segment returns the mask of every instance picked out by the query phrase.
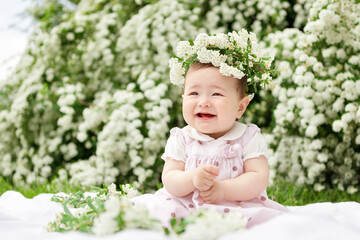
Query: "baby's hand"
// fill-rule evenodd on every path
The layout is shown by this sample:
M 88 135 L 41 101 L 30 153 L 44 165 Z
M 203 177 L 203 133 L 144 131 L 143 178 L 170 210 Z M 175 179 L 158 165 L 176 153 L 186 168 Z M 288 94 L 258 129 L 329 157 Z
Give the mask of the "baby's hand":
M 217 167 L 213 165 L 202 165 L 197 168 L 196 168 L 192 179 L 194 187 L 200 191 L 205 191 L 209 189 L 214 184 L 214 180 L 218 174 L 218 167 Z
M 214 183 L 208 190 L 204 191 L 200 191 L 200 195 L 205 203 L 211 204 L 215 204 L 219 202 L 224 200 L 225 192 L 224 194 L 224 189 L 222 186 L 220 181 L 216 180 L 215 179 Z

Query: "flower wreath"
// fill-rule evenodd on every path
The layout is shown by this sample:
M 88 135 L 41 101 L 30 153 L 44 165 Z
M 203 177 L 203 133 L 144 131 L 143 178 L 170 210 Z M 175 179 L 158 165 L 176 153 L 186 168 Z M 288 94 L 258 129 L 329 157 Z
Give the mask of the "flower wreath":
M 196 62 L 205 63 L 210 63 L 214 66 L 219 68 L 220 73 L 225 76 L 232 76 L 240 80 L 247 75 L 247 85 L 246 92 L 252 98 L 259 87 L 263 87 L 270 84 L 272 79 L 271 74 L 277 74 L 276 68 L 270 66 L 274 58 L 268 56 L 264 56 L 259 47 L 257 41 L 256 36 L 253 32 L 248 33 L 244 28 L 238 33 L 234 31 L 227 34 L 221 33 L 210 36 L 205 33 L 199 33 L 194 41 L 180 41 L 176 47 L 176 55 L 169 60 L 170 74 L 170 82 L 178 86 L 184 84 L 185 74 L 192 64 Z

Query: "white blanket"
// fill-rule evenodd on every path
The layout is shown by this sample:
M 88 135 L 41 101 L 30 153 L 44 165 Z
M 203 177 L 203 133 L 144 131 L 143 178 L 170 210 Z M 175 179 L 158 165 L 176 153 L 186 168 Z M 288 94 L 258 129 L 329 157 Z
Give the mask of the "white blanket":
M 313 239 L 320 240 L 360 240 L 360 203 L 354 202 L 328 203 L 322 203 L 310 204 L 305 206 L 295 207 L 290 207 L 291 213 L 280 216 L 260 225 L 254 227 L 249 230 L 243 230 L 223 235 L 220 240 L 239 240 L 243 239 L 250 240 L 254 239 L 275 240 L 309 240 Z M 170 240 L 170 238 L 159 232 L 143 230 L 126 230 L 112 235 L 99 237 L 79 232 L 57 233 L 49 233 L 44 230 L 44 226 L 50 221 L 54 219 L 55 213 L 63 210 L 61 205 L 50 200 L 53 194 L 40 194 L 32 199 L 25 198 L 22 194 L 12 191 L 7 191 L 0 198 L 0 240 L 25 239 L 48 240 L 57 239 L 68 240 L 73 239 L 80 240 L 84 239 L 118 240 L 122 239 L 131 240 L 152 239 L 157 240 L 161 239 Z

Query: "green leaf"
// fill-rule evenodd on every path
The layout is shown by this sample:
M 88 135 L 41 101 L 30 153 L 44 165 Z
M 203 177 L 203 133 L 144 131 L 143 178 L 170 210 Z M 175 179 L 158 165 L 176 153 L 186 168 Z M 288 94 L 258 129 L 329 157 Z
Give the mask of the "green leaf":
M 170 231 L 168 228 L 163 228 L 164 231 L 166 235 L 170 235 L 171 232 Z
M 55 230 L 58 232 L 65 232 L 73 230 L 72 229 L 58 228 Z
M 177 227 L 176 232 L 178 234 L 180 234 L 184 232 L 186 227 L 186 225 L 181 225 Z
M 264 56 L 263 55 L 262 60 L 270 60 L 272 58 L 269 56 Z
M 64 202 L 63 201 L 63 206 L 67 205 L 70 200 L 70 197 L 66 198 Z
M 65 212 L 68 216 L 74 217 L 70 211 L 69 210 L 67 206 L 65 205 L 67 204 L 63 204 L 63 208 Z
M 242 64 L 241 62 L 238 66 L 238 67 L 241 71 L 245 71 L 245 69 Z
M 177 219 L 176 218 L 172 218 L 170 221 L 171 226 L 174 227 L 176 224 L 177 223 Z
M 257 93 L 257 84 L 252 85 L 254 86 L 254 92 Z
M 59 198 L 61 197 L 57 196 L 54 195 L 51 199 L 51 201 L 55 202 L 60 203 L 64 200 Z
M 265 72 L 267 71 L 265 64 L 262 63 L 257 66 L 261 67 L 259 68 Z
M 125 229 L 126 227 L 126 223 L 124 219 L 123 212 L 121 212 L 116 218 L 118 225 L 118 229 L 121 230 Z
M 79 191 L 75 193 L 74 196 L 75 197 L 76 197 L 79 198 L 77 197 L 84 198 L 84 195 L 82 191 Z
M 67 215 L 63 216 L 63 218 L 61 219 L 61 223 L 67 224 L 66 223 L 70 222 L 70 223 L 74 221 L 74 218 Z
M 96 186 L 90 186 L 90 187 L 91 190 L 100 191 L 104 189 Z
M 97 213 L 98 213 L 98 209 L 93 205 L 91 199 L 89 198 L 87 198 L 87 203 L 91 209 L 92 209 Z
M 86 224 L 82 224 L 84 225 L 80 225 L 78 228 L 78 230 L 82 231 L 83 232 L 91 233 L 91 227 Z
M 192 59 L 188 59 L 184 62 L 187 64 L 191 65 L 194 61 Z

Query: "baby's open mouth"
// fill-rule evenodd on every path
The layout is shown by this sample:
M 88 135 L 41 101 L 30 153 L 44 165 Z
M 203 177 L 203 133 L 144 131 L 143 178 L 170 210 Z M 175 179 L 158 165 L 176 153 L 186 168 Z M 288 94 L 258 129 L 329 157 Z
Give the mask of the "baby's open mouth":
M 197 113 L 196 116 L 200 118 L 211 118 L 216 116 L 216 115 L 208 113 Z

